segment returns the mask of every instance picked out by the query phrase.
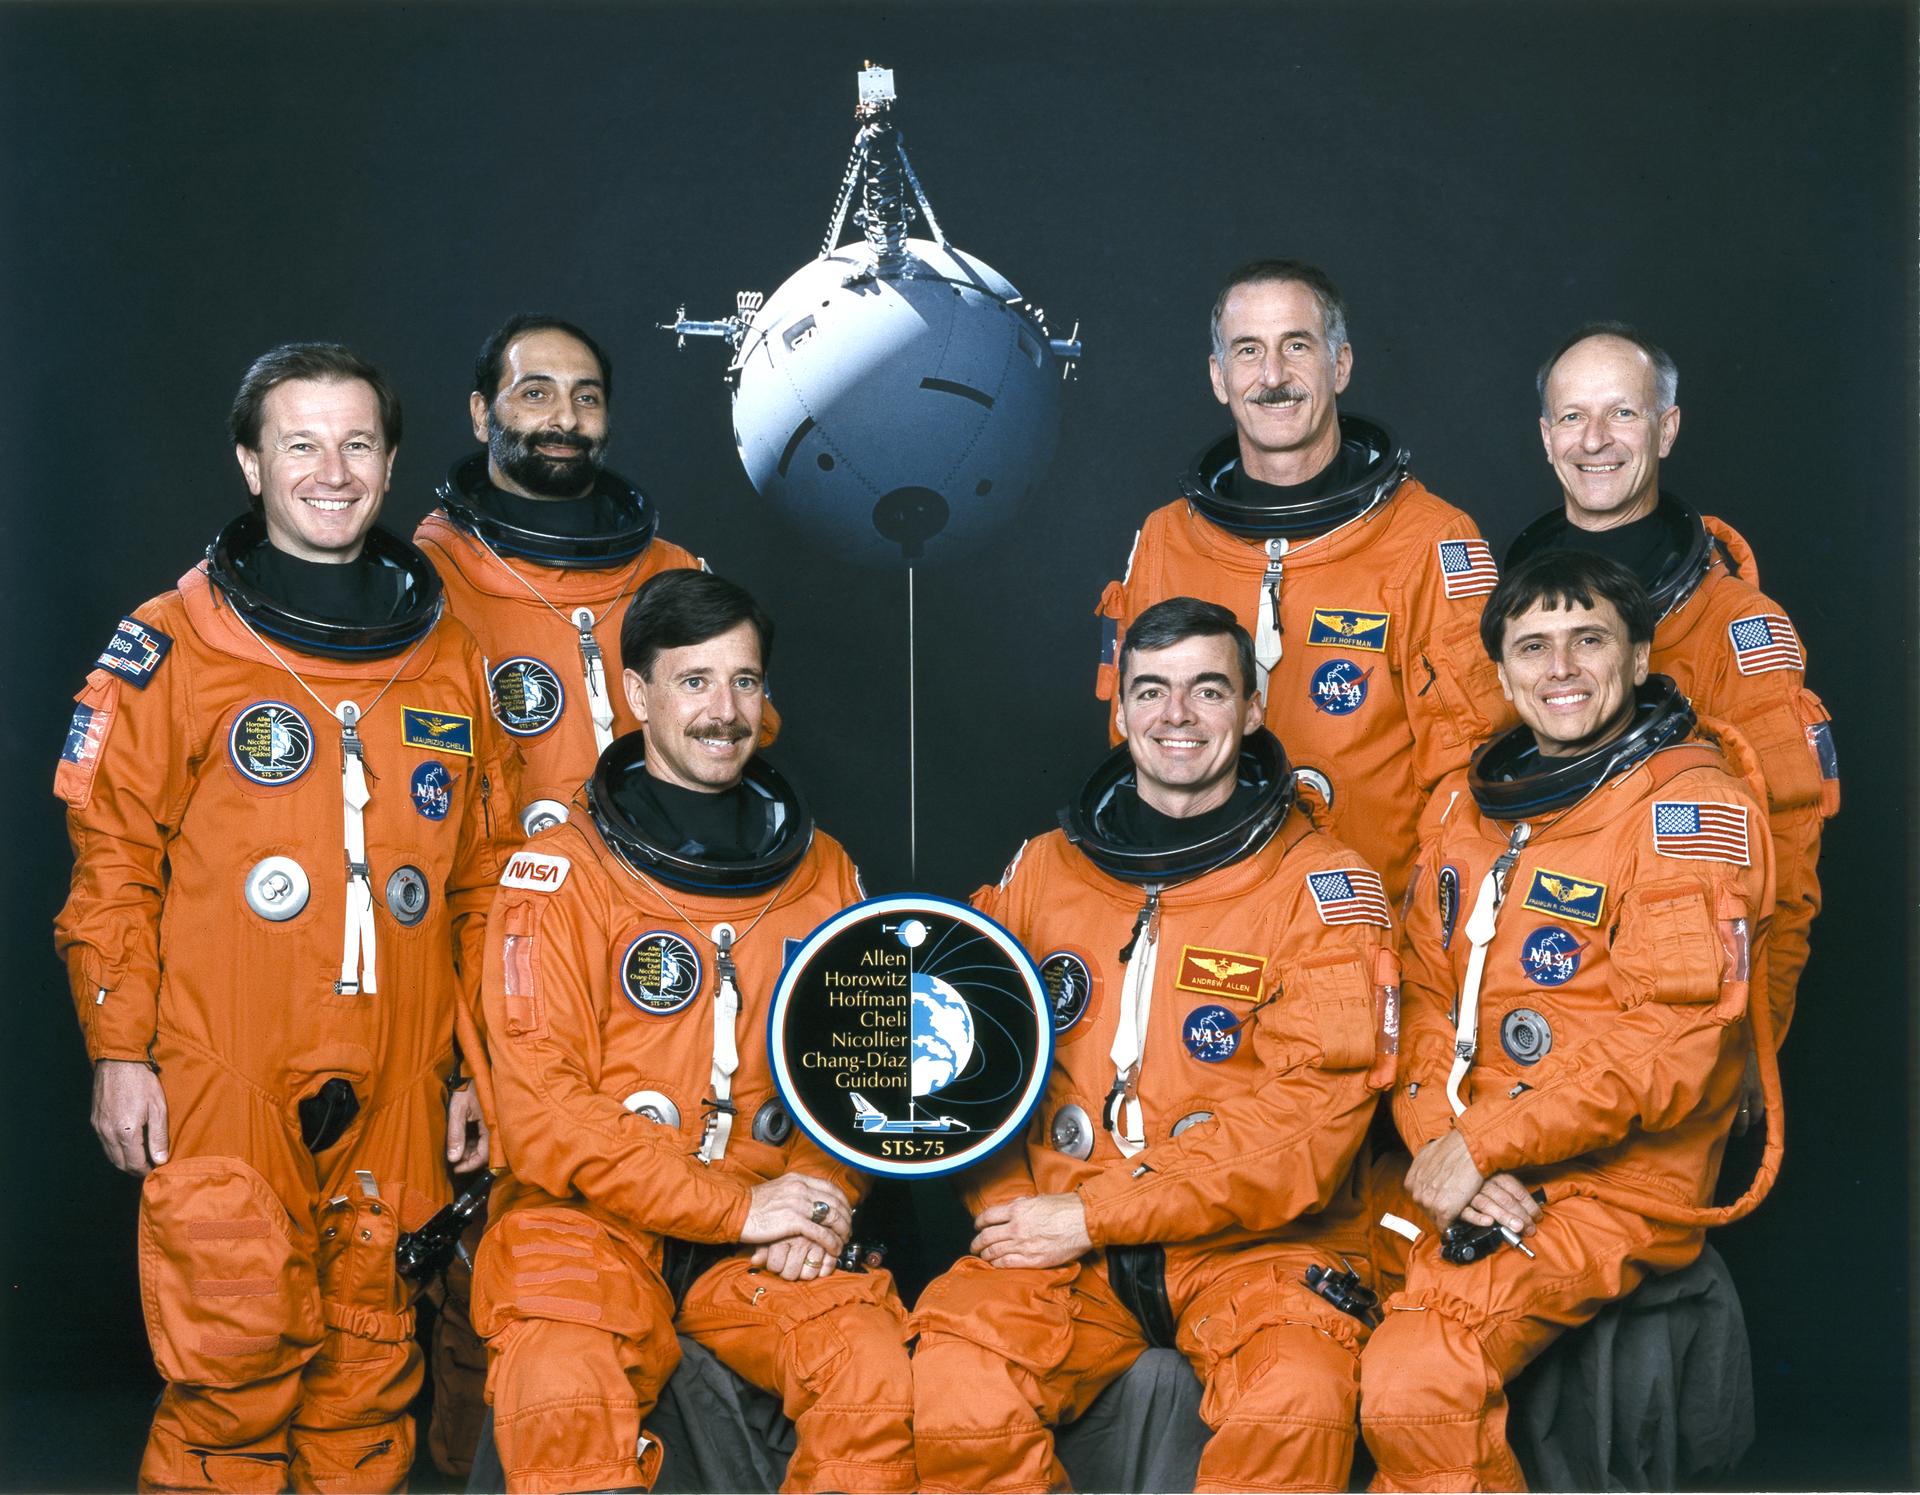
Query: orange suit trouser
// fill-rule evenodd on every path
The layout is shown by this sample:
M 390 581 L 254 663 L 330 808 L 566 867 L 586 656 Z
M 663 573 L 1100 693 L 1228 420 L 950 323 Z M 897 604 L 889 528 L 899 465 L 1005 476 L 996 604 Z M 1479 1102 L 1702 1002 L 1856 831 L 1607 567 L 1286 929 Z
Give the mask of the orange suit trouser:
M 421 1383 L 421 1357 L 413 1339 L 412 1289 L 395 1272 L 395 1246 L 401 1228 L 420 1225 L 439 1202 L 421 1191 L 443 1185 L 444 1085 L 432 1068 L 394 1090 L 394 1100 L 364 1108 L 342 1137 L 317 1157 L 302 1146 L 292 1111 L 217 1060 L 162 1037 L 156 1051 L 169 1110 L 170 1161 L 150 1173 L 142 1190 L 138 1254 L 143 1306 L 157 1367 L 167 1382 L 156 1409 L 140 1470 L 141 1489 L 252 1491 L 306 1490 L 387 1491 L 403 1487 L 415 1453 L 409 1406 Z M 369 1194 L 357 1175 L 364 1169 L 379 1193 Z
M 482 1240 L 474 1280 L 474 1321 L 488 1342 L 487 1395 L 495 1410 L 495 1435 L 509 1492 L 544 1492 L 650 1487 L 660 1467 L 657 1443 L 641 1450 L 642 1423 L 679 1360 L 674 1306 L 648 1237 L 617 1231 L 583 1208 L 542 1204 L 504 1210 Z M 780 1397 L 798 1438 L 781 1490 L 910 1491 L 914 1475 L 905 1315 L 887 1272 L 838 1273 L 820 1282 L 789 1282 L 749 1267 L 745 1254 L 725 1259 L 694 1280 L 678 1316 L 678 1327 L 747 1381 Z
M 1361 1358 L 1361 1426 L 1378 1471 L 1370 1489 L 1387 1491 L 1525 1490 L 1527 1484 L 1506 1436 L 1506 1384 L 1562 1333 L 1583 1324 L 1650 1275 L 1681 1269 L 1699 1255 L 1704 1233 L 1649 1221 L 1634 1212 L 1586 1198 L 1569 1197 L 1550 1204 L 1527 1243 L 1536 1259 L 1504 1247 L 1464 1266 L 1440 1258 L 1438 1236 L 1430 1231 L 1414 1246 L 1405 1289 L 1392 1297 Z
M 913 1312 L 920 1339 L 914 1357 L 915 1445 L 923 1491 L 1044 1491 L 1072 1488 L 1048 1429 L 1077 1416 L 1147 1348 L 1140 1326 L 1110 1287 L 1101 1253 L 1054 1269 L 998 1269 L 969 1256 L 928 1287 Z M 1272 1244 L 1190 1253 L 1168 1251 L 1167 1290 L 1176 1325 L 1176 1346 L 1192 1364 L 1204 1387 L 1201 1416 L 1213 1432 L 1199 1460 L 1197 1491 L 1344 1490 L 1350 1470 L 1359 1388 L 1358 1358 L 1366 1327 L 1317 1296 L 1303 1282 L 1308 1264 L 1337 1265 L 1337 1258 L 1299 1244 Z

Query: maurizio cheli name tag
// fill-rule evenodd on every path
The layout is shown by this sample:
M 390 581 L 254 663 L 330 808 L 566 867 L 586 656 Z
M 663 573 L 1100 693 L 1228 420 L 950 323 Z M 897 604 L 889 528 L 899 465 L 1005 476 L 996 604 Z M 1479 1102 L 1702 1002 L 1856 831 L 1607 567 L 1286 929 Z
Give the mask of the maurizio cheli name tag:
M 854 1167 L 875 1174 L 924 1177 L 970 1167 L 1019 1134 L 1043 1092 L 1052 1057 L 1053 1015 L 1047 989 L 1032 958 L 1006 929 L 967 905 L 927 895 L 894 895 L 857 904 L 823 923 L 792 953 L 776 989 L 769 1023 L 775 1082 L 795 1121 L 818 1146 Z

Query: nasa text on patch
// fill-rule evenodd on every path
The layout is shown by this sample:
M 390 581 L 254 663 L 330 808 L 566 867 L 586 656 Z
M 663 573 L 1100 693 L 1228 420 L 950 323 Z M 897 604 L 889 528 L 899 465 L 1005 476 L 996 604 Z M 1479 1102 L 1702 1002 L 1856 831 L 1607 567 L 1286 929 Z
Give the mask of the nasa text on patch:
M 1603 914 L 1607 885 L 1547 869 L 1538 869 L 1533 873 L 1522 907 L 1590 926 L 1599 924 Z
M 1389 908 L 1381 878 L 1369 869 L 1351 868 L 1342 870 L 1311 873 L 1307 875 L 1307 885 L 1322 921 L 1327 924 L 1371 923 L 1390 928 Z
M 1792 623 L 1782 614 L 1760 614 L 1739 619 L 1729 624 L 1729 634 L 1740 674 L 1747 675 L 1779 670 L 1805 670 L 1805 657 Z
M 570 869 L 570 861 L 566 857 L 527 851 L 515 854 L 500 878 L 500 886 L 548 892 L 556 891 L 565 881 Z
M 1256 1003 L 1262 995 L 1262 981 L 1266 964 L 1266 958 L 1248 953 L 1200 947 L 1184 946 L 1175 983 L 1180 990 Z
M 1316 608 L 1313 612 L 1307 642 L 1311 646 L 1340 647 L 1379 652 L 1384 652 L 1390 621 L 1390 613 L 1348 609 Z
M 473 718 L 464 715 L 406 707 L 402 713 L 403 743 L 408 746 L 422 747 L 469 757 L 473 755 Z
M 166 635 L 130 617 L 122 617 L 107 645 L 95 662 L 96 667 L 107 670 L 143 689 L 172 647 L 172 640 Z
M 1716 802 L 1655 802 L 1651 808 L 1654 850 L 1662 855 L 1683 859 L 1722 860 L 1745 866 L 1750 864 L 1747 811 L 1742 806 Z

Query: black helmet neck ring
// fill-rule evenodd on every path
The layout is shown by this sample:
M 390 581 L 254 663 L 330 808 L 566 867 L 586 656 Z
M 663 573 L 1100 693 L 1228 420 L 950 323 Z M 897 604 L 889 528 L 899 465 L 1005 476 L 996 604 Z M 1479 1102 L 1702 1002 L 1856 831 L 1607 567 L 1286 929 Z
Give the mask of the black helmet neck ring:
M 639 557 L 652 542 L 658 527 L 657 512 L 642 492 L 604 471 L 596 478 L 596 492 L 613 497 L 624 511 L 624 522 L 614 530 L 588 536 L 557 535 L 520 526 L 484 511 L 475 498 L 488 483 L 487 455 L 483 450 L 456 461 L 435 492 L 438 500 L 455 526 L 481 539 L 496 553 L 560 569 L 609 569 Z
M 1335 490 L 1292 503 L 1263 503 L 1246 495 L 1234 496 L 1220 491 L 1219 480 L 1240 462 L 1238 438 L 1234 432 L 1205 448 L 1182 480 L 1182 494 L 1205 518 L 1231 532 L 1251 539 L 1308 537 L 1319 535 L 1363 515 L 1390 496 L 1405 478 L 1410 458 L 1385 427 L 1363 416 L 1343 414 L 1338 418 L 1342 444 L 1358 443 L 1369 457 L 1359 478 Z
M 789 875 L 810 847 L 815 832 L 811 814 L 801 795 L 773 766 L 757 756 L 749 760 L 741 785 L 749 792 L 760 796 L 774 805 L 779 829 L 770 850 L 751 860 L 720 861 L 688 855 L 655 840 L 619 806 L 616 789 L 627 776 L 644 772 L 644 734 L 637 730 L 615 740 L 602 755 L 587 785 L 587 806 L 592 819 L 604 841 L 632 871 L 684 891 L 727 895 L 747 894 L 773 886 Z
M 207 548 L 208 575 L 218 592 L 255 631 L 304 653 L 339 659 L 375 659 L 390 656 L 418 643 L 439 622 L 443 589 L 437 572 L 417 547 L 376 526 L 367 531 L 362 554 L 400 573 L 400 604 L 394 616 L 379 624 L 354 623 L 296 612 L 258 587 L 243 574 L 245 558 L 270 542 L 263 515 L 252 510 L 227 524 Z
M 1469 767 L 1469 788 L 1482 814 L 1492 820 L 1515 821 L 1570 808 L 1589 793 L 1663 749 L 1686 739 L 1698 720 L 1691 705 L 1671 678 L 1656 673 L 1636 688 L 1633 717 L 1625 733 L 1576 758 L 1554 759 L 1541 756 L 1531 729 L 1522 724 L 1489 741 L 1475 755 Z
M 1142 849 L 1114 839 L 1106 820 L 1114 794 L 1135 784 L 1135 769 L 1125 743 L 1109 754 L 1094 771 L 1074 801 L 1059 813 L 1060 824 L 1068 839 L 1102 871 L 1125 882 L 1161 885 L 1189 880 L 1257 853 L 1278 829 L 1295 800 L 1292 770 L 1279 740 L 1263 727 L 1243 739 L 1237 770 L 1239 782 L 1258 791 L 1246 813 L 1230 825 L 1188 845 L 1172 848 Z

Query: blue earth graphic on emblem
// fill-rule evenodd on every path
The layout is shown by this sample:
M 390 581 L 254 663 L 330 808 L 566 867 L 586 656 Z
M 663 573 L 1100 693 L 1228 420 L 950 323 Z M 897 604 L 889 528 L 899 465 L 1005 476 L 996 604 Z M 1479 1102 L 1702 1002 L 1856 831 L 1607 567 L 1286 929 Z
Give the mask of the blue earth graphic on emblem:
M 955 1081 L 964 1071 L 976 1045 L 973 1017 L 968 1006 L 950 985 L 936 977 L 916 972 L 911 977 L 910 1033 L 911 1045 L 911 1094 L 917 1098 L 936 1093 Z

